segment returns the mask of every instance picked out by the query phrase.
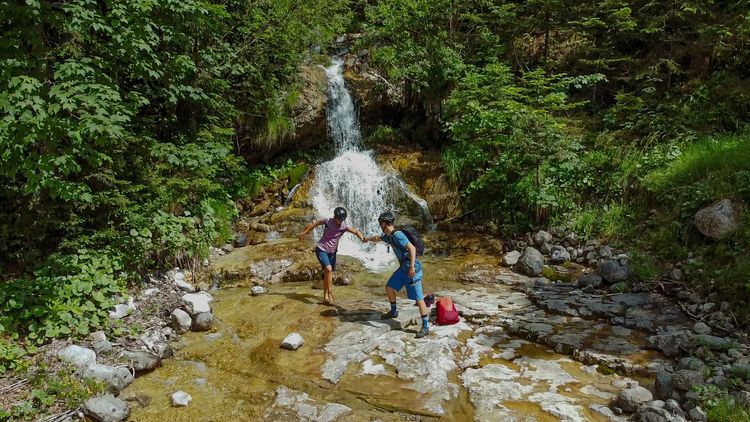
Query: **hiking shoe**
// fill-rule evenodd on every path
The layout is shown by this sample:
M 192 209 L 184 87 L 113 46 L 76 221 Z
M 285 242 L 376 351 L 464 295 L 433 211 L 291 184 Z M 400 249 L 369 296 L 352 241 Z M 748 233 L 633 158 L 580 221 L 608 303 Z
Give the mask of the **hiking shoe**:
M 423 338 L 427 336 L 429 332 L 429 331 L 428 327 L 424 327 L 424 325 L 420 330 L 415 336 L 415 338 Z
M 398 317 L 398 311 L 388 311 L 390 312 L 381 315 L 381 319 L 390 319 Z

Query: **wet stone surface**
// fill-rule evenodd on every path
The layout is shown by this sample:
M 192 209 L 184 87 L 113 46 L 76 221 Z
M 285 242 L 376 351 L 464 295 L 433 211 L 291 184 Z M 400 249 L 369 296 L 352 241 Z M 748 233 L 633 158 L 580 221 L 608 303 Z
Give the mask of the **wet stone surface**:
M 433 270 L 424 291 L 452 298 L 462 316 L 460 324 L 435 327 L 433 310 L 429 335 L 422 340 L 414 337 L 421 324 L 418 307 L 403 297 L 398 300 L 399 318 L 383 320 L 380 315 L 389 308 L 382 289 L 389 273 L 351 272 L 352 285 L 335 287 L 337 302 L 330 307 L 322 302 L 320 290 L 312 290 L 309 282 L 269 284 L 265 295 L 249 296 L 246 289 L 216 290 L 211 307 L 215 316 L 213 333 L 185 333 L 174 359 L 165 360 L 161 368 L 135 380 L 125 393 L 154 397 L 152 404 L 132 410 L 137 420 L 162 420 L 175 410 L 169 406 L 169 394 L 181 389 L 195 398 L 183 416 L 197 420 L 242 414 L 253 420 L 339 420 L 370 421 L 447 419 L 465 421 L 522 421 L 526 420 L 625 421 L 608 407 L 625 388 L 639 385 L 652 388 L 654 375 L 670 362 L 648 346 L 647 336 L 685 327 L 670 302 L 643 294 L 594 295 L 542 278 L 528 278 L 501 267 L 496 257 L 474 256 L 461 260 L 425 258 L 425 267 Z M 306 345 L 291 353 L 278 346 L 291 331 L 304 335 Z M 254 256 L 253 248 L 241 249 L 252 262 L 269 262 L 280 255 L 270 242 L 267 256 Z M 234 252 L 221 259 L 232 259 Z M 284 277 L 279 272 L 270 278 Z

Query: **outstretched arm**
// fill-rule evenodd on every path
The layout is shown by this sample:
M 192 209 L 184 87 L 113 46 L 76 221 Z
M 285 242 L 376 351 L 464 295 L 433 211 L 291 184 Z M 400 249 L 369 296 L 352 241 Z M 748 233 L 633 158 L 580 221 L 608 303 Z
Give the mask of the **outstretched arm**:
M 322 220 L 317 220 L 312 222 L 308 224 L 305 228 L 298 236 L 299 240 L 303 240 L 306 235 L 314 228 L 320 225 L 321 225 L 325 224 L 326 219 L 320 219 Z
M 366 237 L 365 237 L 363 241 L 366 242 L 373 242 L 382 241 L 381 236 L 377 235 L 376 236 Z
M 362 242 L 366 242 L 366 238 L 364 236 L 360 231 L 355 228 L 351 227 L 347 227 L 347 229 L 346 229 L 348 232 L 353 234 L 359 238 Z

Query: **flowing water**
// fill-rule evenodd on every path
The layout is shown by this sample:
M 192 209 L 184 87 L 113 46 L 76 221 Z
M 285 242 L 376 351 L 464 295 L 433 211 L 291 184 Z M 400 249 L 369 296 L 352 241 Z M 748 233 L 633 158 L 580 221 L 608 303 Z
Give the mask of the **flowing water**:
M 327 111 L 328 128 L 335 147 L 336 156 L 333 160 L 320 164 L 316 170 L 315 184 L 310 193 L 313 206 L 319 218 L 331 217 L 335 207 L 342 206 L 348 210 L 347 223 L 369 236 L 381 233 L 376 218 L 382 212 L 394 206 L 387 203 L 388 191 L 387 178 L 375 161 L 371 151 L 363 151 L 359 124 L 354 103 L 346 87 L 343 75 L 343 60 L 335 57 L 326 71 L 329 81 Z M 363 262 L 368 269 L 375 270 L 387 267 L 394 259 L 383 244 L 363 244 L 357 239 L 348 235 L 343 237 L 339 245 L 339 254 L 355 257 Z M 322 233 L 322 228 L 318 227 L 314 234 L 318 238 Z
M 379 313 L 387 308 L 382 288 L 388 273 L 355 272 L 351 286 L 335 287 L 338 304 L 334 307 L 322 305 L 319 290 L 312 289 L 309 282 L 273 284 L 265 296 L 251 297 L 246 287 L 215 291 L 212 306 L 217 323 L 210 333 L 186 333 L 176 344 L 176 357 L 163 361 L 163 367 L 138 379 L 121 395 L 150 399 L 149 406 L 133 408 L 130 420 L 140 421 L 319 420 L 361 421 L 432 420 L 468 421 L 477 420 L 556 421 L 566 412 L 579 415 L 576 420 L 608 421 L 589 407 L 604 405 L 615 396 L 620 375 L 604 375 L 543 346 L 512 337 L 488 321 L 469 323 L 472 306 L 486 307 L 489 316 L 501 306 L 521 318 L 530 311 L 514 307 L 519 297 L 506 285 L 468 285 L 457 282 L 456 275 L 478 266 L 487 266 L 505 277 L 516 277 L 496 265 L 493 256 L 464 255 L 441 259 L 426 257 L 424 266 L 429 272 L 428 291 L 452 292 L 468 319 L 456 326 L 433 327 L 433 334 L 421 342 L 413 339 L 414 327 L 396 329 L 367 338 L 369 328 L 380 327 Z M 282 251 L 300 248 L 297 240 L 282 239 L 262 245 L 240 249 L 215 261 L 214 266 L 239 268 L 253 262 L 279 258 Z M 306 343 L 295 352 L 280 349 L 281 340 L 292 331 L 302 333 Z M 192 394 L 193 402 L 186 408 L 170 408 L 170 395 L 179 389 Z M 337 377 L 331 377 L 327 370 L 338 352 L 353 359 Z M 374 346 L 366 358 L 355 359 L 346 347 L 372 341 Z M 334 403 L 352 409 L 336 420 L 323 417 L 325 406 Z M 400 301 L 401 313 L 413 312 L 411 302 Z M 296 391 L 294 398 L 281 395 L 285 391 Z M 344 258 L 344 266 L 357 262 Z

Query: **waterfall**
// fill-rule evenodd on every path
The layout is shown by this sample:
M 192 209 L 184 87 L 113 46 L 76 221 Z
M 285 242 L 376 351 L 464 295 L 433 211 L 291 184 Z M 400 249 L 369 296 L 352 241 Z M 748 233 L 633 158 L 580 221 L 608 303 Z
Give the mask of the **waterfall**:
M 328 129 L 334 143 L 336 155 L 333 160 L 318 165 L 316 172 L 315 183 L 311 191 L 312 204 L 320 218 L 332 217 L 334 208 L 340 205 L 348 210 L 347 223 L 363 232 L 367 237 L 382 233 L 376 219 L 378 215 L 385 210 L 393 208 L 386 201 L 389 189 L 386 176 L 375 162 L 371 151 L 363 151 L 358 119 L 352 99 L 346 87 L 342 71 L 343 59 L 336 57 L 326 71 L 329 82 L 328 90 L 327 117 Z M 391 265 L 396 260 L 382 242 L 362 244 L 355 236 L 345 234 L 339 244 L 339 254 L 357 257 L 369 270 L 381 270 Z M 320 226 L 315 232 L 316 239 L 323 233 Z

